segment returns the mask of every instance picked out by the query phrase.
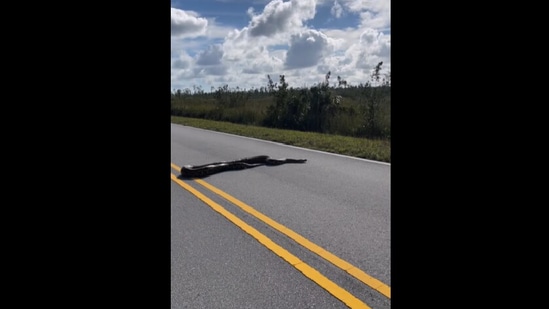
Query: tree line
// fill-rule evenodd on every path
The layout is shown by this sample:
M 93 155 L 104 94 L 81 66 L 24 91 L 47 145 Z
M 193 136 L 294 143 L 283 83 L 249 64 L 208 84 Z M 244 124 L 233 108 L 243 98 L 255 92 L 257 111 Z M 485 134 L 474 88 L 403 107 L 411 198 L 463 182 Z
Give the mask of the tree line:
M 390 123 L 391 89 L 390 72 L 387 76 L 381 74 L 383 62 L 379 62 L 371 74 L 369 80 L 358 85 L 350 85 L 341 77 L 337 75 L 337 83 L 330 84 L 331 72 L 326 73 L 324 81 L 309 87 L 290 87 L 285 79 L 285 75 L 280 75 L 277 83 L 273 79 L 267 74 L 267 86 L 245 90 L 238 87 L 232 89 L 225 85 L 216 89 L 212 87 L 209 93 L 198 87 L 193 87 L 193 92 L 189 89 L 172 91 L 171 111 L 172 115 L 216 120 L 286 129 L 382 139 L 390 139 Z

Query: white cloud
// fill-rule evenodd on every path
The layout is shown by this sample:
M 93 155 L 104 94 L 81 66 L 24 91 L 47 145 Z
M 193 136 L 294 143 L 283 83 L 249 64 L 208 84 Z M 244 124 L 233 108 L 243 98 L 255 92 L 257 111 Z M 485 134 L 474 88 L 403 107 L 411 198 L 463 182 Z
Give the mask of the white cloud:
M 292 36 L 290 42 L 290 47 L 288 50 L 285 63 L 286 68 L 292 69 L 293 68 L 302 68 L 317 65 L 322 58 L 331 54 L 334 49 L 334 42 L 324 34 L 315 30 L 308 30 Z
M 345 77 L 349 76 L 348 82 L 356 84 L 369 81 L 369 75 L 379 62 L 383 61 L 382 73 L 390 72 L 390 36 L 371 28 L 366 28 L 361 34 L 358 41 L 350 46 L 345 53 L 344 62 L 340 62 L 341 74 Z
M 329 37 L 333 38 L 337 38 L 340 43 L 337 49 L 346 50 L 360 38 L 361 30 L 354 28 L 346 28 L 342 29 L 318 29 Z
M 171 35 L 178 37 L 197 37 L 205 34 L 208 25 L 208 21 L 204 18 L 198 17 L 197 13 L 190 11 L 186 11 L 174 8 L 171 8 Z
M 279 75 L 284 75 L 291 87 L 310 86 L 324 80 L 325 75 L 328 71 L 332 72 L 331 84 L 336 83 L 338 74 L 352 86 L 369 81 L 371 72 L 379 62 L 383 60 L 382 75 L 390 70 L 391 37 L 390 32 L 390 0 L 317 0 L 313 1 L 299 0 L 272 0 L 261 9 L 256 8 L 241 9 L 243 16 L 249 16 L 249 22 L 246 26 L 234 27 L 229 24 L 220 24 L 213 18 L 206 19 L 191 11 L 186 11 L 188 20 L 202 20 L 202 27 L 180 27 L 180 36 L 174 36 L 172 31 L 172 88 L 185 88 L 198 83 L 208 90 L 212 86 L 217 87 L 227 84 L 232 87 L 248 88 L 266 86 L 268 73 L 277 83 Z M 320 25 L 322 21 L 315 21 L 316 7 L 321 5 L 332 14 L 331 18 L 344 18 L 345 14 L 361 18 L 356 23 L 345 28 L 337 28 L 312 29 L 311 25 Z M 181 29 L 186 29 L 185 35 Z
M 292 28 L 299 28 L 303 26 L 303 22 L 314 18 L 316 11 L 316 0 L 292 0 L 288 2 L 284 2 L 281 0 L 273 0 L 266 5 L 262 13 L 258 15 L 254 14 L 253 10 L 248 10 L 248 14 L 252 16 L 248 27 L 250 36 L 254 37 L 263 36 L 271 36 L 277 33 L 284 32 Z
M 268 74 L 271 72 L 281 69 L 283 66 L 283 62 L 281 58 L 277 57 L 271 52 L 270 52 L 266 46 L 250 44 L 246 48 L 236 47 L 228 45 L 225 45 L 225 58 L 226 63 L 231 63 L 231 67 L 234 68 L 233 72 L 237 74 L 243 73 L 248 74 Z
M 179 51 L 175 56 L 172 51 L 171 77 L 172 88 L 177 89 L 183 89 L 190 85 L 184 85 L 183 81 L 187 80 L 193 76 L 192 68 L 194 64 L 194 59 L 188 55 L 185 51 Z
M 363 50 L 369 54 L 378 56 L 384 58 L 390 57 L 390 37 L 372 28 L 368 28 L 361 34 L 360 39 L 358 44 Z
M 221 25 L 217 23 L 215 19 L 211 18 L 208 19 L 208 26 L 205 35 L 210 39 L 224 39 L 234 28 L 232 27 Z
M 321 62 L 316 67 L 318 74 L 327 72 L 328 70 L 332 72 L 332 83 L 335 79 L 339 75 L 351 85 L 356 85 L 370 81 L 370 73 L 380 61 L 383 61 L 382 74 L 387 74 L 390 70 L 391 57 L 390 59 L 391 46 L 390 42 L 391 36 L 377 29 L 369 28 L 348 28 L 344 29 L 322 29 L 322 33 L 326 34 L 330 38 L 338 38 L 338 43 L 333 53 L 323 57 Z
M 361 12 L 360 14 L 361 22 L 360 27 L 363 28 L 369 28 L 384 29 L 390 26 L 390 17 L 381 13 L 379 14 L 375 14 L 371 12 L 367 11 L 365 12 Z
M 193 62 L 193 60 L 186 52 L 182 51 L 184 52 L 180 52 L 176 58 L 172 60 L 172 70 L 182 70 L 190 68 L 190 67 Z
M 247 15 L 251 18 L 250 19 L 254 17 L 255 15 L 254 9 L 253 7 L 249 7 L 247 11 Z
M 193 69 L 193 72 L 196 77 L 202 77 L 210 75 L 218 76 L 222 76 L 228 74 L 228 69 L 226 65 L 222 61 L 224 54 L 223 47 L 219 44 L 214 44 L 216 45 L 211 45 L 205 50 L 196 55 L 196 65 Z
M 371 27 L 372 28 L 385 28 L 390 27 L 391 7 L 391 0 L 338 0 L 348 11 L 360 14 L 361 20 L 361 28 Z
M 390 11 L 390 7 L 391 1 L 389 0 L 338 0 L 351 11 L 355 12 L 359 12 L 367 10 L 378 12 L 383 12 Z
M 210 45 L 207 50 L 205 50 L 199 53 L 198 56 L 196 63 L 199 65 L 217 65 L 221 64 L 221 57 L 222 59 L 224 53 L 221 45 L 217 44 L 215 45 Z
M 284 50 L 276 51 L 271 50 L 267 45 L 252 40 L 241 42 L 235 45 L 230 41 L 226 41 L 224 45 L 224 61 L 227 65 L 228 69 L 227 75 L 223 77 L 226 83 L 235 83 L 231 86 L 238 86 L 242 88 L 246 88 L 266 86 L 267 82 L 266 75 L 268 74 L 275 75 L 283 71 Z
M 343 10 L 342 6 L 339 4 L 337 0 L 335 0 L 332 7 L 330 12 L 334 17 L 339 18 L 342 16 Z
M 213 66 L 201 67 L 196 67 L 193 69 L 194 75 L 198 77 L 199 76 L 201 77 L 211 75 L 218 76 L 222 76 L 227 74 L 227 67 L 223 65 L 211 65 Z

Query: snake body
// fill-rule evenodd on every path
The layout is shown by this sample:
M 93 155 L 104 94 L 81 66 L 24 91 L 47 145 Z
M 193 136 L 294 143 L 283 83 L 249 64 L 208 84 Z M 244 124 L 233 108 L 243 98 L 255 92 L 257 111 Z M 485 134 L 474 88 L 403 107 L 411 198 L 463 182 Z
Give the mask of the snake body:
M 184 165 L 180 171 L 182 177 L 193 177 L 197 178 L 204 177 L 217 173 L 225 171 L 246 169 L 262 165 L 279 165 L 287 163 L 305 163 L 307 159 L 292 159 L 288 158 L 274 159 L 264 155 L 258 155 L 260 156 L 255 156 L 232 161 L 225 161 L 217 162 L 201 165 Z

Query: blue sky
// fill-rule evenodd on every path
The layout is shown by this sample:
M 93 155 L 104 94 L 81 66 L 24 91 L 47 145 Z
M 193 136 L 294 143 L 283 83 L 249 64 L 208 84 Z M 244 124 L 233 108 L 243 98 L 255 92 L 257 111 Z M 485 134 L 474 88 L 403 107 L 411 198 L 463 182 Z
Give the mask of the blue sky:
M 201 88 L 206 91 L 227 85 L 232 88 L 250 89 L 267 86 L 267 74 L 277 82 L 279 74 L 284 76 L 291 87 L 307 87 L 322 81 L 327 72 L 331 71 L 331 82 L 335 84 L 337 75 L 354 85 L 368 81 L 370 73 L 379 62 L 383 61 L 382 74 L 390 73 L 390 0 L 171 0 L 172 28 L 171 51 L 172 63 L 171 90 Z

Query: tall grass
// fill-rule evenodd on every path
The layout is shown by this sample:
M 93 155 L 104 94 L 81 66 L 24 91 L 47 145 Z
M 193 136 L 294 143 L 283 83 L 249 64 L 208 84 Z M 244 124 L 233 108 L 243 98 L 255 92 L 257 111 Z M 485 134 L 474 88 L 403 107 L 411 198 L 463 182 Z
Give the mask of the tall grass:
M 241 124 L 320 133 L 353 137 L 363 137 L 390 141 L 391 131 L 391 93 L 390 80 L 384 79 L 380 84 L 381 61 L 372 73 L 370 82 L 351 87 L 338 76 L 338 87 L 330 86 L 331 71 L 327 73 L 324 81 L 308 88 L 294 88 L 289 86 L 282 74 L 279 83 L 275 83 L 268 74 L 268 85 L 259 89 L 243 90 L 238 87 L 231 89 L 226 85 L 208 93 L 198 89 L 193 93 L 188 89 L 172 93 L 171 114 L 175 116 L 205 119 Z
M 236 124 L 227 122 L 202 119 L 172 116 L 170 120 L 174 123 L 205 129 L 278 142 L 290 145 L 357 157 L 384 162 L 391 162 L 391 148 L 390 141 L 385 140 L 361 138 L 312 132 L 303 132 L 292 130 L 269 128 L 259 126 Z
M 211 94 L 196 94 L 183 96 L 172 95 L 171 108 L 171 115 L 176 116 L 214 120 L 242 124 L 261 126 L 265 124 L 268 108 L 274 104 L 274 98 L 265 94 L 252 96 L 240 106 L 224 106 L 219 104 Z M 337 111 L 326 120 L 324 133 L 355 137 L 367 137 L 365 119 L 367 115 L 366 101 L 359 93 L 360 89 L 339 89 L 335 88 L 334 95 L 342 97 Z M 378 109 L 376 116 L 377 124 L 380 128 L 382 135 L 379 139 L 390 139 L 391 117 L 391 107 L 390 94 L 386 94 Z

